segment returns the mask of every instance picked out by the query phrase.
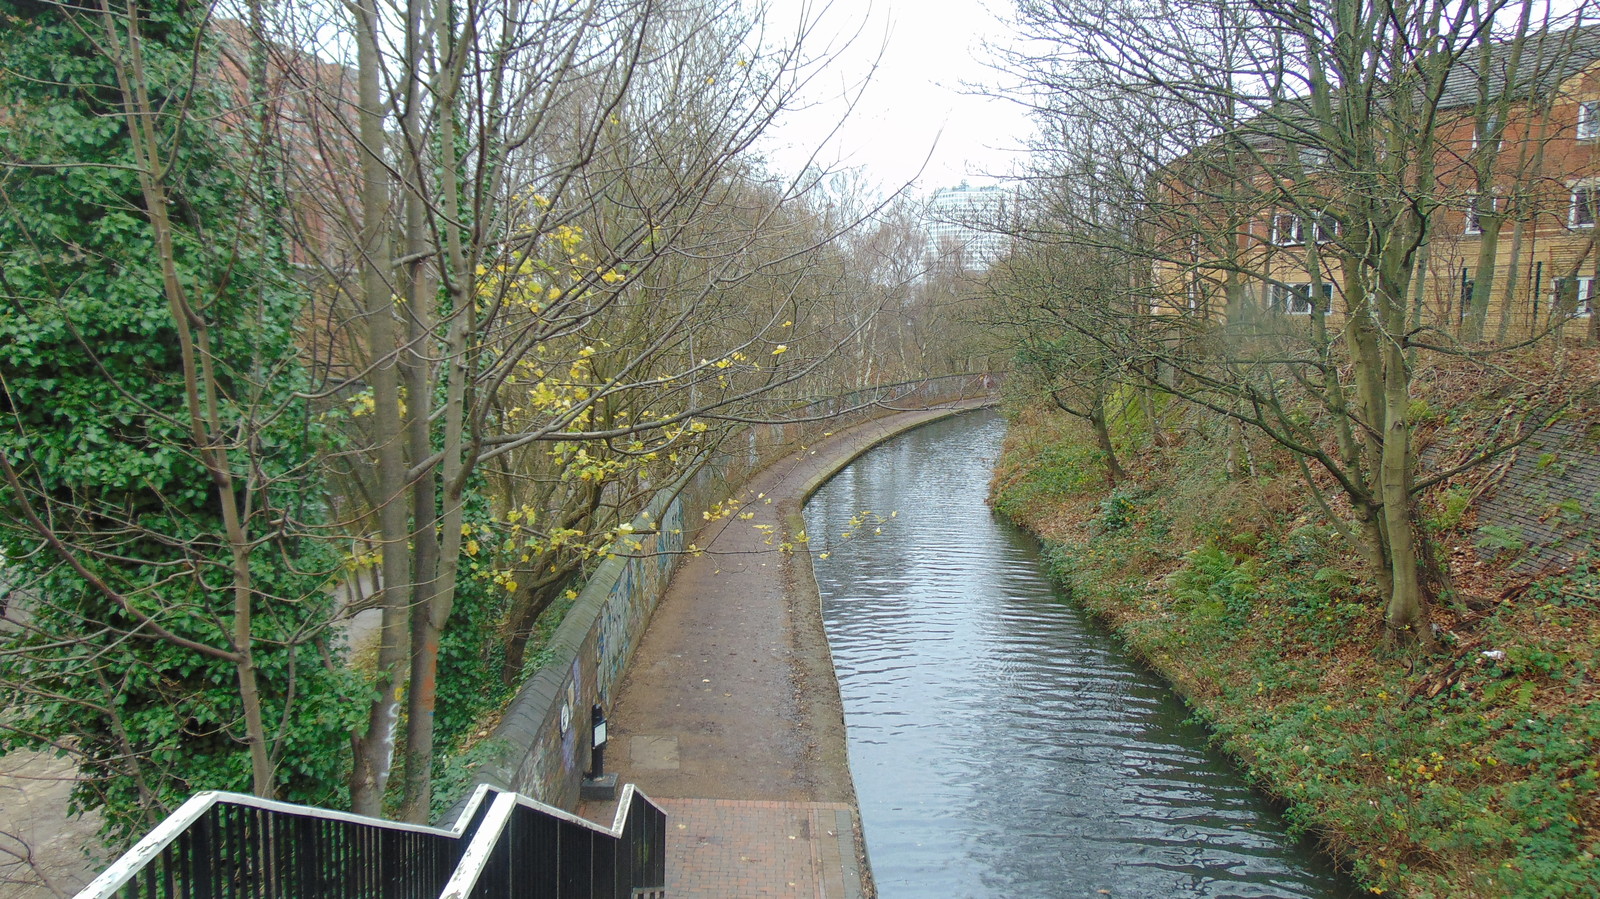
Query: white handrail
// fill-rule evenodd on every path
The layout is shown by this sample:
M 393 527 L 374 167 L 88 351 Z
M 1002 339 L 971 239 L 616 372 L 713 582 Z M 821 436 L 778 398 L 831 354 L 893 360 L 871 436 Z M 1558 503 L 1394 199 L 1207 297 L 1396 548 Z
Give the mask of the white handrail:
M 649 798 L 630 783 L 623 786 L 617 805 L 612 825 L 608 828 L 560 809 L 516 793 L 502 793 L 496 797 L 452 875 L 442 888 L 438 899 L 466 899 L 471 893 L 484 871 L 516 807 L 521 806 L 614 838 L 620 838 L 625 830 L 628 815 L 635 797 L 657 808 Z
M 517 794 L 503 793 L 495 798 L 487 815 L 469 844 L 456 868 L 441 890 L 439 899 L 463 899 L 469 895 L 484 871 L 516 807 Z
M 242 794 L 222 791 L 204 791 L 194 795 L 75 895 L 75 899 L 109 899 L 182 833 L 214 806 L 222 803 L 305 817 L 367 825 L 388 830 L 430 834 L 459 839 L 489 790 L 486 785 L 478 785 L 452 827 L 443 828 L 392 821 L 349 813 L 299 805 Z

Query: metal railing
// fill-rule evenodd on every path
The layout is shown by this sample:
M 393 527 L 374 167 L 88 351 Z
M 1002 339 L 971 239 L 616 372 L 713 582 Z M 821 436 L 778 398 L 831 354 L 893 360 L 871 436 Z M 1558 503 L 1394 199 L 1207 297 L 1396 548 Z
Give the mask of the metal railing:
M 630 785 L 624 786 L 615 822 L 609 831 L 565 813 L 549 810 L 520 796 L 508 793 L 497 796 L 441 895 L 441 899 L 531 899 L 585 897 L 612 899 L 640 899 L 665 896 L 666 814 Z
M 993 392 L 1004 382 L 1004 373 L 964 373 L 860 388 L 841 394 L 815 395 L 796 398 L 789 412 L 798 418 L 816 415 L 820 413 L 835 414 L 866 405 L 896 405 L 962 396 L 977 396 Z
M 614 826 L 605 828 L 517 795 L 478 786 L 452 828 L 425 827 L 222 792 L 198 793 L 76 895 L 78 899 L 419 899 L 445 896 L 554 897 L 665 896 L 665 813 L 629 785 L 625 789 Z M 457 882 L 483 884 L 470 893 L 451 892 Z M 503 874 L 498 879 L 482 876 L 486 860 Z

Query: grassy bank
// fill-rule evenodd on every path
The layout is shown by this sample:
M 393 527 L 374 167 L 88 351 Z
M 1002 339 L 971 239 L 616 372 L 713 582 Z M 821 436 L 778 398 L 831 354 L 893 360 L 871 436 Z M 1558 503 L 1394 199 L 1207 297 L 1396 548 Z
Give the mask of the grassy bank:
M 1261 446 L 1249 447 L 1247 476 L 1230 479 L 1220 446 L 1230 435 L 1206 433 L 1203 423 L 1185 422 L 1165 445 L 1127 458 L 1133 485 L 1109 492 L 1087 434 L 1063 415 L 1014 412 L 1012 433 L 994 479 L 995 509 L 1046 539 L 1051 574 L 1178 687 L 1257 782 L 1289 803 L 1290 822 L 1319 836 L 1373 892 L 1422 897 L 1600 895 L 1600 593 L 1597 554 L 1567 574 L 1522 581 L 1509 574 L 1509 554 L 1484 565 L 1459 547 L 1473 542 L 1472 514 L 1460 491 L 1443 490 L 1429 500 L 1430 528 L 1441 554 L 1470 569 L 1470 588 L 1431 613 L 1440 648 L 1429 655 L 1396 656 L 1381 647 L 1382 607 L 1354 553 L 1309 501 L 1292 462 Z

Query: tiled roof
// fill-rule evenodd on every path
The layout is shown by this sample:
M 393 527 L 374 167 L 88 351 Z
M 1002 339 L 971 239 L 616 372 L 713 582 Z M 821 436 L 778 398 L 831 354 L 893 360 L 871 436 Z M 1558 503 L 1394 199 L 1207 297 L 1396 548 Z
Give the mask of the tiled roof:
M 1554 90 L 1565 80 L 1600 59 L 1600 24 L 1557 31 L 1536 33 L 1525 39 L 1515 83 L 1511 85 L 1510 95 L 1517 99 Z M 1479 98 L 1478 77 L 1483 62 L 1481 51 L 1474 46 L 1465 52 L 1448 76 L 1441 97 L 1441 108 L 1451 108 L 1474 105 Z M 1496 96 L 1506 84 L 1514 45 L 1508 41 L 1491 45 L 1488 66 L 1490 96 Z

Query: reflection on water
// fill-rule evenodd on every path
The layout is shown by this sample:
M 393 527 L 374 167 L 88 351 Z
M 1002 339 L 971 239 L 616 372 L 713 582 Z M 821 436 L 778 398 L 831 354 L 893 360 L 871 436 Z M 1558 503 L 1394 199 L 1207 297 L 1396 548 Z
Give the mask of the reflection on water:
M 1133 663 L 1112 639 L 1054 593 L 1040 570 L 1032 539 L 992 517 L 984 503 L 989 472 L 1004 432 L 1004 420 L 987 414 L 963 416 L 911 432 L 868 453 L 827 484 L 805 508 L 812 550 L 831 554 L 815 562 L 829 637 L 844 701 L 851 761 L 874 876 L 883 899 L 936 896 L 1051 897 L 1326 897 L 1354 895 L 1349 885 L 1308 848 L 1288 838 L 1278 817 L 1206 743 L 1204 732 L 1159 680 Z M 841 539 L 853 515 L 898 512 L 877 534 Z

